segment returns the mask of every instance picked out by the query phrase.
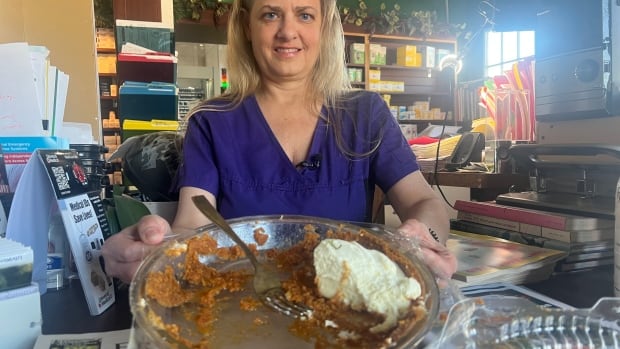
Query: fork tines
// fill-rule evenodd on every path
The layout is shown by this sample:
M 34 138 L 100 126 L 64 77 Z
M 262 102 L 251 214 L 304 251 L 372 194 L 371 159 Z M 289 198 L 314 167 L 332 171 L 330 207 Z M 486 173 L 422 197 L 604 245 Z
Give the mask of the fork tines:
M 312 314 L 312 310 L 304 305 L 289 301 L 286 297 L 282 289 L 276 288 L 268 291 L 264 296 L 265 300 L 266 300 L 265 304 L 269 306 L 275 310 L 289 316 L 303 320 L 311 318 Z

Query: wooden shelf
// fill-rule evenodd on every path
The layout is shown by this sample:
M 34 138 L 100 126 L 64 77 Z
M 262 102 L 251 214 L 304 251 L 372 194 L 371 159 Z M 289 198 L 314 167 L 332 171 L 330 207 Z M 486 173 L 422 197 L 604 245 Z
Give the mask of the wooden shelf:
M 116 49 L 114 48 L 97 48 L 97 53 L 103 53 L 101 54 L 111 53 L 116 54 Z
M 118 96 L 100 96 L 100 99 L 105 100 L 114 100 L 118 99 Z
M 98 73 L 99 77 L 115 77 L 118 75 L 115 73 L 100 73 L 102 72 Z
M 493 200 L 500 194 L 509 192 L 513 188 L 517 188 L 521 190 L 527 190 L 529 187 L 529 176 L 520 174 L 482 173 L 452 172 L 422 172 L 425 178 L 429 184 L 434 185 L 470 188 L 470 196 L 472 200 L 481 201 L 486 201 Z
M 397 65 L 398 48 L 405 45 L 426 46 L 431 46 L 438 50 L 447 50 L 451 52 L 457 52 L 457 39 L 447 37 L 431 38 L 412 37 L 395 35 L 378 35 L 365 33 L 344 31 L 347 48 L 347 68 L 362 68 L 361 83 L 351 83 L 356 87 L 372 90 L 381 94 L 387 94 L 391 96 L 390 104 L 394 106 L 410 106 L 419 101 L 428 101 L 431 108 L 439 108 L 443 111 L 455 113 L 456 99 L 449 87 L 454 85 L 457 81 L 449 81 L 447 75 L 442 73 L 435 67 L 413 67 Z M 380 81 L 395 81 L 404 83 L 402 91 L 377 91 L 375 84 L 370 84 L 369 75 L 372 70 L 380 70 Z M 376 60 L 371 61 L 371 48 L 375 43 L 385 48 L 385 64 L 378 65 Z M 351 44 L 362 44 L 364 48 L 364 60 L 362 64 L 359 55 L 352 57 Z M 356 63 L 351 63 L 352 58 L 357 58 Z M 453 125 L 456 121 L 450 120 L 448 124 Z M 430 122 L 425 120 L 416 123 Z
M 430 184 L 437 184 L 445 186 L 466 187 L 480 189 L 507 189 L 513 185 L 523 187 L 529 186 L 529 177 L 525 175 L 519 174 L 482 173 L 456 172 L 437 172 L 436 174 L 432 172 L 424 172 L 423 175 Z

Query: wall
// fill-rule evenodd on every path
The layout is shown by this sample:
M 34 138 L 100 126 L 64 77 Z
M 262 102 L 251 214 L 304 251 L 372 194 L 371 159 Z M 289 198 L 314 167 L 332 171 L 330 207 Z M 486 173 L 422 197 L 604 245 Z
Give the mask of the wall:
M 93 0 L 0 0 L 0 43 L 26 41 L 30 44 L 46 46 L 50 51 L 50 62 L 69 75 L 69 87 L 64 121 L 87 123 L 91 125 L 94 139 L 99 140 L 101 133 L 100 120 L 98 82 L 96 66 Z

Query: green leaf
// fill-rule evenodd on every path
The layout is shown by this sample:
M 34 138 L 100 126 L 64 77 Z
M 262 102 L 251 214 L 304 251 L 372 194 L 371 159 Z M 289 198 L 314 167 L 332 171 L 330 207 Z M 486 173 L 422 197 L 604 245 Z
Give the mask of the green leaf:
M 116 211 L 116 215 L 118 219 L 118 223 L 121 229 L 123 229 L 138 222 L 140 218 L 146 215 L 150 214 L 149 209 L 140 201 L 127 196 L 119 195 L 114 195 L 114 200 Z
M 110 233 L 108 236 L 104 236 L 104 240 L 111 236 L 117 233 L 121 230 L 118 220 L 115 207 L 111 205 L 107 205 L 105 209 L 105 212 L 108 223 Z

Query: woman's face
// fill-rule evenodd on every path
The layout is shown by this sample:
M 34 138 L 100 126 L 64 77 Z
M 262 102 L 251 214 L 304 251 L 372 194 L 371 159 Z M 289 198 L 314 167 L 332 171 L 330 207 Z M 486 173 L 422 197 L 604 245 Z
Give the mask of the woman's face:
M 282 82 L 303 80 L 308 78 L 318 58 L 320 48 L 319 45 L 322 16 L 321 15 L 320 0 L 255 0 L 250 12 L 248 27 L 246 35 L 251 42 L 254 55 L 262 74 L 261 78 L 276 82 Z

